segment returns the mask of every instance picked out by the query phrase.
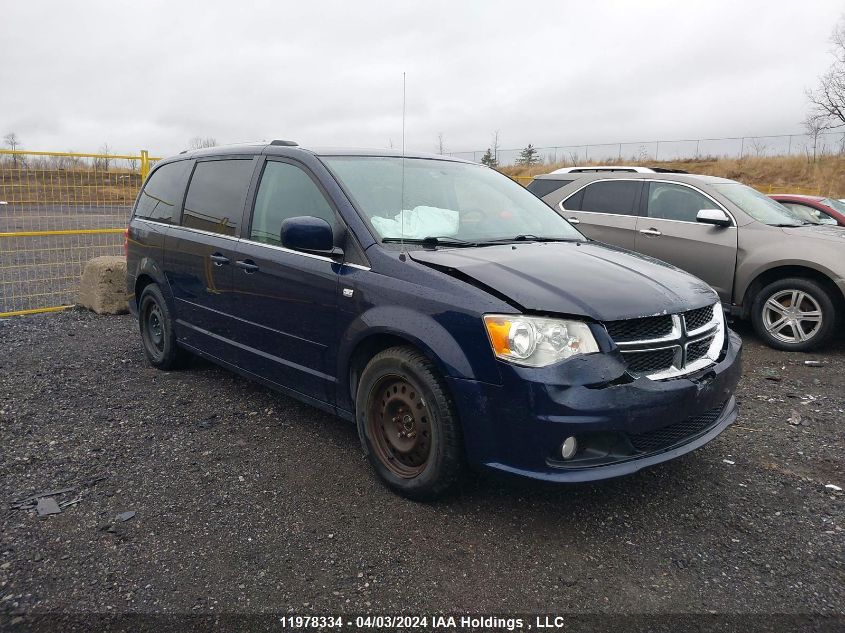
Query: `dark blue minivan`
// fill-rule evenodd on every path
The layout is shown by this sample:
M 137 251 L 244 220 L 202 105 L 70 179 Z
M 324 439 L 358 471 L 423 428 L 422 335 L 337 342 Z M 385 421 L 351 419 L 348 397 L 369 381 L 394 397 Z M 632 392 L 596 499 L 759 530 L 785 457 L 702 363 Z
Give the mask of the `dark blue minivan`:
M 740 339 L 727 328 L 717 294 L 707 284 L 663 262 L 589 240 L 543 202 L 504 175 L 481 165 L 442 156 L 402 155 L 392 151 L 308 150 L 286 141 L 187 152 L 158 163 L 140 192 L 127 233 L 129 309 L 139 318 L 142 346 L 152 366 L 171 369 L 196 354 L 356 423 L 362 445 L 378 475 L 395 491 L 415 499 L 433 498 L 450 488 L 467 464 L 551 482 L 581 482 L 622 475 L 682 455 L 712 440 L 737 417 L 734 393 L 740 374 Z

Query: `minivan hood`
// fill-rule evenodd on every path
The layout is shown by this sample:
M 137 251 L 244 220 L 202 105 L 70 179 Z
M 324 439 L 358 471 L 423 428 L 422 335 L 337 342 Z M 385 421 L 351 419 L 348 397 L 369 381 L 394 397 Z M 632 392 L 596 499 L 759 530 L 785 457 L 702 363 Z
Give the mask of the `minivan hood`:
M 718 299 L 715 291 L 702 281 L 676 268 L 655 259 L 596 242 L 546 242 L 453 249 L 413 250 L 409 254 L 415 261 L 469 278 L 508 298 L 524 310 L 585 316 L 601 321 L 606 321 L 680 312 L 712 304 Z
M 845 227 L 829 225 L 806 225 L 798 227 L 782 227 L 782 231 L 790 235 L 807 238 L 811 238 L 829 240 L 833 240 L 845 244 Z

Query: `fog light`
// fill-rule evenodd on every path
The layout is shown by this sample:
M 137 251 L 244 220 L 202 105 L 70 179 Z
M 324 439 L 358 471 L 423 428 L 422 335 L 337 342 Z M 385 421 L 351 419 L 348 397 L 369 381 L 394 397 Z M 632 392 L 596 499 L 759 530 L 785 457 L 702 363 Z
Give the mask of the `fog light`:
M 577 450 L 577 439 L 573 436 L 569 436 L 563 443 L 561 447 L 561 455 L 564 460 L 571 459 L 575 454 Z

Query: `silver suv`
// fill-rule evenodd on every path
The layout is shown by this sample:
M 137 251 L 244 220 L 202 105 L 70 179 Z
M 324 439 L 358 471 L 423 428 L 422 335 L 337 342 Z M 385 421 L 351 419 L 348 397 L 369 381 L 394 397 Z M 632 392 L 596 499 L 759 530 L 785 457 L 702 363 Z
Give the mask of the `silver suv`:
M 641 173 L 597 173 L 593 174 L 549 174 L 539 176 L 527 187 L 591 238 L 661 259 L 700 277 L 717 291 L 727 312 L 738 318 L 750 318 L 758 334 L 771 346 L 782 350 L 805 351 L 825 345 L 837 330 L 837 321 L 845 308 L 845 228 L 814 225 L 794 216 L 787 208 L 749 187 L 729 179 L 689 174 Z

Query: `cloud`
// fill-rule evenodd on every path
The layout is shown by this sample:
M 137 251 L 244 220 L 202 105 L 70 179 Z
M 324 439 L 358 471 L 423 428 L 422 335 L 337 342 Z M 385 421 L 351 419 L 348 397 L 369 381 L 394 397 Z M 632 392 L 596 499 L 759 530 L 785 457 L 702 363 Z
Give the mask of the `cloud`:
M 13 3 L 5 7 L 0 32 L 0 133 L 14 130 L 27 148 L 90 151 L 106 142 L 118 152 L 145 148 L 164 155 L 182 150 L 192 136 L 212 136 L 223 142 L 289 137 L 307 145 L 383 147 L 401 142 L 402 72 L 407 72 L 407 144 L 411 148 L 432 152 L 442 131 L 448 151 L 483 150 L 497 128 L 504 147 L 538 146 L 796 132 L 806 110 L 804 91 L 828 65 L 828 36 L 842 8 L 838 2 L 792 3 L 705 1 L 627 3 L 536 2 L 525 5 L 497 1 L 351 2 L 160 2 Z

